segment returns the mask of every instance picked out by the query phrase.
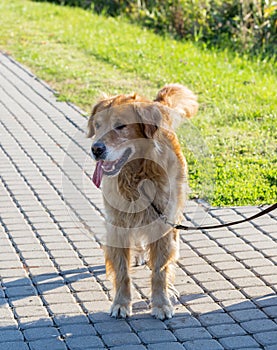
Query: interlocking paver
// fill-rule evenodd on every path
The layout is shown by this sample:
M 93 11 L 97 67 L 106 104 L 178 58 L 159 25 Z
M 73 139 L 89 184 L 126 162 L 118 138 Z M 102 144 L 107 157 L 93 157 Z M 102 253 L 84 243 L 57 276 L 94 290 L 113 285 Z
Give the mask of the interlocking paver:
M 173 331 L 182 328 L 192 327 L 196 327 L 201 326 L 202 321 L 200 319 L 201 323 L 194 317 L 190 315 L 186 315 L 188 316 L 180 317 L 174 317 L 173 319 L 166 321 L 166 323 L 169 329 L 170 329 Z
M 145 343 L 149 343 L 168 342 L 173 342 L 177 340 L 173 334 L 168 330 L 160 329 L 156 329 L 154 330 L 142 331 L 138 333 L 139 336 L 141 340 Z
M 220 344 L 219 342 L 213 339 L 201 339 L 199 340 L 194 340 L 186 342 L 183 344 L 185 348 L 185 349 L 190 350 L 213 350 L 224 350 L 224 349 Z
M 230 312 L 230 314 L 236 321 L 241 322 L 245 322 L 253 320 L 263 319 L 267 316 L 261 310 L 252 308 L 254 309 L 239 310 Z
M 33 341 L 43 339 L 59 338 L 60 335 L 58 331 L 55 327 L 39 327 L 35 328 L 30 328 L 23 331 L 24 337 L 25 337 L 27 341 Z
M 112 347 L 122 345 L 133 345 L 140 344 L 141 342 L 139 338 L 136 334 L 129 332 L 127 333 L 116 333 L 104 334 L 102 337 L 103 340 L 107 347 Z
M 243 347 L 245 348 L 256 347 L 260 345 L 249 335 L 245 335 L 243 336 L 239 335 L 237 336 L 232 336 L 220 339 L 219 340 L 220 342 L 226 350 L 228 349 L 233 350 L 238 349 Z
M 261 319 L 259 320 L 254 320 L 246 322 L 241 323 L 241 325 L 247 332 L 251 333 L 255 333 L 274 330 L 277 331 L 277 324 L 271 320 L 269 319 Z
M 131 331 L 131 329 L 127 322 L 124 320 L 114 320 L 116 321 L 104 322 L 103 322 L 95 324 L 95 328 L 98 332 L 100 334 L 116 333 L 119 332 L 126 333 Z
M 267 286 L 263 286 L 255 285 L 257 286 L 247 287 L 242 289 L 243 293 L 249 298 L 256 298 L 262 295 L 267 295 L 272 293 L 273 291 L 273 289 Z
M 149 349 L 147 350 L 180 350 L 184 350 L 184 348 L 180 343 L 174 342 L 167 342 L 163 343 L 149 344 L 147 348 Z
M 23 340 L 23 336 L 19 330 L 9 329 L 1 329 L 0 336 L 0 346 L 1 348 L 1 343 L 3 343 L 7 342 Z
M 277 306 L 270 306 L 272 307 L 267 307 L 263 308 L 263 310 L 268 316 L 272 318 L 276 318 L 277 316 Z
M 182 342 L 199 339 L 211 339 L 212 337 L 212 335 L 203 327 L 195 327 L 191 328 L 187 328 L 177 329 L 174 333 L 174 334 L 179 341 Z
M 17 342 L 11 341 L 13 342 L 5 342 L 4 347 L 3 349 L 6 350 L 29 350 L 29 348 L 27 344 L 23 342 Z M 1 347 L 1 343 L 0 345 Z
M 94 327 L 90 324 L 88 323 L 86 324 L 82 323 L 80 324 L 71 324 L 65 325 L 60 327 L 59 330 L 64 337 L 84 336 L 86 335 L 87 336 L 96 335 L 96 331 Z
M 229 290 L 221 290 L 215 291 L 210 293 L 213 298 L 214 299 L 219 302 L 221 301 L 238 299 L 243 297 L 243 294 L 238 290 L 233 289 Z
M 134 315 L 126 320 L 113 320 L 109 315 L 112 284 L 105 276 L 104 255 L 93 234 L 101 235 L 104 231 L 101 192 L 92 186 L 88 175 L 94 165 L 88 155 L 90 140 L 85 139 L 86 119 L 78 109 L 69 104 L 57 101 L 51 89 L 12 59 L 0 53 L 0 168 L 1 172 L 0 191 L 1 222 L 0 226 L 0 348 L 7 350 L 42 350 L 50 348 L 54 350 L 96 349 L 109 348 L 117 350 L 170 349 L 204 350 L 241 349 L 256 349 L 275 350 L 277 343 L 276 333 L 277 319 L 277 280 L 276 276 L 277 250 L 276 212 L 245 224 L 213 231 L 181 233 L 179 264 L 176 269 L 176 289 L 180 294 L 175 316 L 172 320 L 162 321 L 153 319 L 149 314 L 150 292 L 150 270 L 146 267 L 132 269 L 133 281 Z M 252 215 L 261 209 L 255 207 L 205 208 L 190 200 L 185 207 L 186 219 L 196 224 L 226 222 Z M 91 227 L 89 231 L 83 227 L 82 221 Z
M 277 347 L 277 334 L 276 330 L 274 331 L 262 332 L 254 334 L 254 338 L 260 343 L 264 346 L 273 345 L 274 343 Z
M 221 325 L 232 324 L 235 322 L 233 318 L 229 315 L 226 313 L 220 313 L 214 314 L 210 313 L 212 314 L 208 314 L 200 315 L 199 317 L 199 321 L 200 321 L 202 325 L 206 326 Z
M 93 349 L 105 349 L 104 345 L 100 338 L 96 336 L 92 335 L 89 336 L 85 335 L 87 336 L 82 336 L 80 337 L 76 336 L 72 337 L 68 337 L 65 341 L 69 348 L 70 349 L 74 350 Z
M 116 346 L 111 349 L 115 350 L 146 350 L 146 347 L 143 345 L 124 345 L 122 346 Z M 178 350 L 177 348 L 176 350 Z
M 236 324 L 219 324 L 221 325 L 217 325 L 211 326 L 207 328 L 208 330 L 214 337 L 219 338 L 226 336 L 232 336 L 243 335 L 247 333 L 245 331 L 240 325 Z
M 66 350 L 66 346 L 64 342 L 60 339 L 54 339 L 48 338 L 50 339 L 42 339 L 29 342 L 29 346 L 31 350 L 49 350 L 47 349 L 56 350 Z

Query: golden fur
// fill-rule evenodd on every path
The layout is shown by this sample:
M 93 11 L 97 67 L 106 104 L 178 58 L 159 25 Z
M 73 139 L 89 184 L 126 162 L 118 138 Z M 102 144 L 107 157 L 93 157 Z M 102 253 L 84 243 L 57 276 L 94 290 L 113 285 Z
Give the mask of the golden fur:
M 173 277 L 170 267 L 176 261 L 178 253 L 178 232 L 159 218 L 151 202 L 167 217 L 169 222 L 179 222 L 184 206 L 185 195 L 184 190 L 187 180 L 186 162 L 182 154 L 179 142 L 174 131 L 181 122 L 183 117 L 189 118 L 197 112 L 198 106 L 196 96 L 187 88 L 178 84 L 169 84 L 162 88 L 153 102 L 135 94 L 104 97 L 95 105 L 88 123 L 88 137 L 94 137 L 93 152 L 97 153 L 97 146 L 105 147 L 106 152 L 101 155 L 101 159 L 104 169 L 108 170 L 103 177 L 102 187 L 106 214 L 107 239 L 105 246 L 106 272 L 114 276 L 115 297 L 111 310 L 111 317 L 125 317 L 131 315 L 130 266 L 130 249 L 146 246 L 149 252 L 149 266 L 152 271 L 151 285 L 152 289 L 152 314 L 158 319 L 171 318 L 173 314 L 173 308 L 170 303 L 168 296 L 169 279 Z M 128 157 L 127 162 L 124 156 L 126 149 Z M 111 169 L 115 169 L 117 173 L 112 175 Z M 123 164 L 120 168 L 121 160 Z

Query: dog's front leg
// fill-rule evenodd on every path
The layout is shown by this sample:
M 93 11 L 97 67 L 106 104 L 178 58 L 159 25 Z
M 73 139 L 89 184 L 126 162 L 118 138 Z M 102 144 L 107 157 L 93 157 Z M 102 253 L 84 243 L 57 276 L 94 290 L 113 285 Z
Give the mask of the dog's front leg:
M 151 281 L 152 285 L 152 315 L 157 318 L 162 320 L 166 318 L 172 318 L 174 311 L 169 299 L 168 294 L 168 289 L 169 279 L 173 273 L 171 265 L 175 261 L 177 257 L 178 235 L 176 230 L 172 230 L 165 236 L 155 242 L 150 244 L 150 266 L 152 270 L 152 277 Z
M 107 246 L 105 249 L 106 271 L 108 275 L 113 273 L 114 280 L 113 280 L 115 291 L 115 297 L 111 309 L 111 317 L 120 317 L 124 318 L 131 315 L 131 291 L 129 271 L 130 259 L 130 248 L 120 248 Z

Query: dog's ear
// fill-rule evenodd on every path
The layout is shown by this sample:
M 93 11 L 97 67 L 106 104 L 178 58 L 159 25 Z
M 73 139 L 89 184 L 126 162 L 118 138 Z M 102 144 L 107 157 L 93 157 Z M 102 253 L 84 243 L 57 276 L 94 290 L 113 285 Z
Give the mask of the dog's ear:
M 109 100 L 108 95 L 107 95 L 103 93 L 100 98 L 98 102 L 93 106 L 91 114 L 88 121 L 88 130 L 87 137 L 89 138 L 94 136 L 95 132 L 95 130 L 93 124 L 94 115 L 105 108 Z
M 88 127 L 87 139 L 88 138 L 90 138 L 94 136 L 95 132 L 95 130 L 93 124 L 93 119 L 94 115 L 92 113 L 91 116 L 89 118 L 87 127 Z
M 157 105 L 153 104 L 148 104 L 140 103 L 135 105 L 134 106 L 136 112 L 137 112 L 139 124 L 141 125 L 142 130 L 144 134 L 147 138 L 153 138 L 156 132 L 160 126 L 161 124 L 162 119 L 162 115 L 160 110 Z

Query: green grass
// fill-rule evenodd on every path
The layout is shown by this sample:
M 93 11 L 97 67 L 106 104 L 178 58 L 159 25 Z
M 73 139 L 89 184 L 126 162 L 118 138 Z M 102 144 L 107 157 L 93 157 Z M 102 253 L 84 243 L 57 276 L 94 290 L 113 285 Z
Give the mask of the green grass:
M 101 92 L 118 93 L 136 91 L 151 98 L 164 83 L 178 82 L 186 85 L 198 94 L 201 107 L 197 117 L 182 127 L 178 133 L 189 162 L 191 195 L 207 199 L 212 205 L 240 205 L 272 203 L 276 201 L 277 185 L 277 65 L 273 61 L 247 58 L 227 51 L 209 50 L 192 43 L 175 41 L 169 37 L 163 37 L 131 24 L 124 20 L 95 15 L 82 9 L 62 7 L 45 3 L 38 3 L 21 0 L 0 0 L 0 48 L 30 68 L 37 75 L 48 82 L 59 94 L 59 99 L 71 101 L 89 113 L 91 107 Z

